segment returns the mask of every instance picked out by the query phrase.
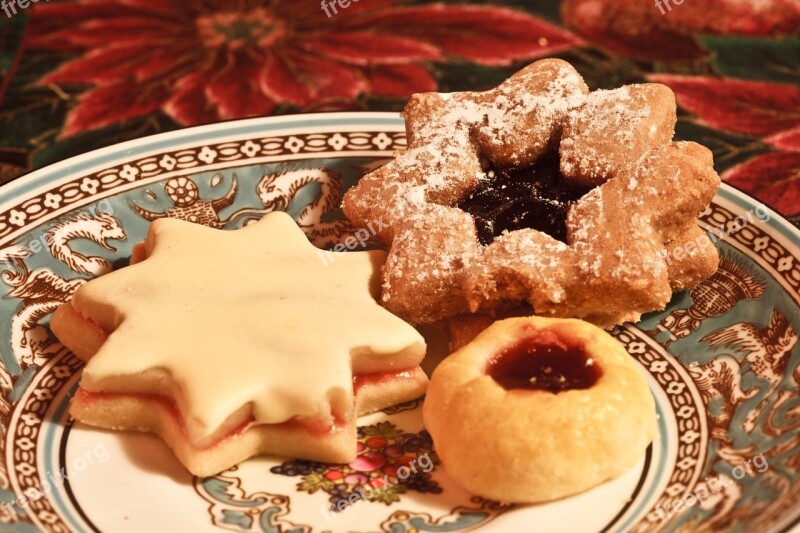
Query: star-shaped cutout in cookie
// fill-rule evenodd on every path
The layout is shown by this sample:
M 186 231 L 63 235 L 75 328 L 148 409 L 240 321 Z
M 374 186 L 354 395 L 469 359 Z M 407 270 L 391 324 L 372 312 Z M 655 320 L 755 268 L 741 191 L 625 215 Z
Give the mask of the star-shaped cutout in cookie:
M 385 407 L 382 403 L 408 400 L 423 393 L 425 379 L 418 366 L 425 352 L 425 342 L 416 330 L 380 306 L 372 296 L 378 292 L 378 274 L 386 254 L 378 251 L 337 254 L 315 249 L 287 213 L 271 213 L 257 223 L 236 231 L 223 231 L 172 219 L 155 220 L 144 243 L 133 252 L 132 265 L 86 283 L 54 316 L 53 329 L 59 339 L 87 362 L 72 410 L 74 417 L 94 425 L 152 430 L 164 437 L 182 460 L 180 446 L 202 451 L 216 446 L 232 432 L 260 425 L 277 428 L 301 426 L 320 438 L 345 425 L 353 436 L 351 448 L 334 454 L 297 451 L 296 457 L 348 460 L 355 452 L 355 381 L 389 383 L 385 398 L 370 398 L 371 409 Z M 151 399 L 169 407 L 172 417 L 178 416 L 188 442 L 171 442 L 160 421 L 138 422 L 132 419 L 143 411 L 119 402 Z M 282 447 L 261 444 L 248 452 L 286 452 Z M 117 411 L 118 420 L 102 409 Z M 374 397 L 379 389 L 367 387 Z

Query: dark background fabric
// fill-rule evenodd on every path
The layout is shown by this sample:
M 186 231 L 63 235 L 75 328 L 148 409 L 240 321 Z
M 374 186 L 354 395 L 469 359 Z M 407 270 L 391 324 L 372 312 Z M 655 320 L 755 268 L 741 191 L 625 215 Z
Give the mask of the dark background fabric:
M 212 0 L 185 2 L 176 0 L 120 0 L 40 1 L 23 8 L 16 2 L 0 13 L 0 184 L 55 161 L 114 143 L 187 126 L 245 117 L 338 110 L 400 110 L 411 93 L 422 91 L 482 90 L 492 87 L 529 62 L 544 57 L 561 57 L 576 66 L 592 89 L 652 81 L 666 84 L 676 92 L 679 108 L 678 138 L 700 142 L 713 150 L 717 169 L 725 180 L 796 220 L 800 214 L 800 0 L 682 0 L 571 0 L 456 2 L 362 0 L 322 5 L 314 0 Z

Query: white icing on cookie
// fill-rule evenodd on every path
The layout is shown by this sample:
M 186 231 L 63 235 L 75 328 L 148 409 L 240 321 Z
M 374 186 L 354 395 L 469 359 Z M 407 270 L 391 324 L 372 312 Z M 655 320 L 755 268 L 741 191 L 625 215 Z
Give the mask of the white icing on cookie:
M 257 223 L 237 231 L 221 231 L 173 219 L 155 220 L 145 243 L 147 259 L 87 283 L 72 298 L 74 308 L 109 332 L 109 338 L 85 368 L 80 387 L 91 392 L 153 393 L 153 383 L 161 379 L 159 394 L 172 395 L 187 425 L 191 441 L 210 436 L 234 414 L 250 407 L 255 423 L 279 423 L 294 418 L 310 417 L 321 420 L 350 419 L 353 415 L 353 373 L 383 372 L 416 366 L 424 355 L 425 342 L 416 330 L 381 307 L 374 298 L 385 253 L 377 251 L 336 254 L 315 249 L 288 214 L 272 212 Z M 329 261 L 321 261 L 319 254 L 330 254 Z

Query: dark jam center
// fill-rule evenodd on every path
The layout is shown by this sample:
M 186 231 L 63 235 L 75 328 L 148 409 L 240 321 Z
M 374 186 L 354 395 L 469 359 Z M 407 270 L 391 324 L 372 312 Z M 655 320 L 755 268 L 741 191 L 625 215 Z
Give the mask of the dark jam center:
M 460 201 L 457 207 L 470 214 L 474 219 L 481 244 L 487 245 L 504 232 L 527 228 L 538 230 L 566 243 L 566 218 L 569 208 L 588 191 L 567 183 L 560 172 L 558 151 L 554 150 L 541 157 L 532 165 L 516 169 L 488 169 L 489 179 Z
M 545 331 L 533 338 L 528 338 L 500 353 L 487 365 L 486 373 L 507 390 L 515 389 L 542 390 L 556 393 L 568 390 L 589 388 L 595 384 L 603 373 L 595 361 L 585 351 L 584 346 L 565 344 L 554 332 Z

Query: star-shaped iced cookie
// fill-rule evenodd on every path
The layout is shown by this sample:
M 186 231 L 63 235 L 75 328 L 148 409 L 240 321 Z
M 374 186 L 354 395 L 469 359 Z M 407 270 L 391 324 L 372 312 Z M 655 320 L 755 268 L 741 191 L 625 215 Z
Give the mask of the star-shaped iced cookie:
M 132 265 L 86 283 L 55 313 L 51 327 L 58 338 L 87 363 L 70 412 L 75 419 L 95 426 L 151 431 L 160 435 L 193 474 L 213 474 L 260 452 L 331 462 L 352 461 L 356 451 L 356 416 L 422 395 L 428 380 L 418 366 L 425 353 L 425 342 L 416 330 L 381 307 L 375 300 L 379 273 L 386 254 L 377 251 L 336 254 L 315 249 L 288 214 L 272 212 L 257 223 L 236 231 L 223 231 L 172 219 L 155 220 L 145 241 L 134 250 Z

